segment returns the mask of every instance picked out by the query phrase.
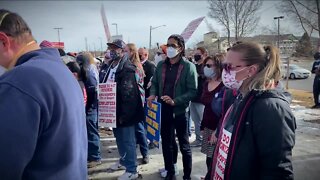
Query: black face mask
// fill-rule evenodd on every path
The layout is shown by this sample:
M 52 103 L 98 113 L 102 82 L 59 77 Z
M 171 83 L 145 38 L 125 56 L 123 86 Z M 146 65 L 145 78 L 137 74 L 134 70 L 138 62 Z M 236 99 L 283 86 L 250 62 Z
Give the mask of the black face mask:
M 194 59 L 196 62 L 200 60 L 201 60 L 201 55 L 194 55 Z
M 142 56 L 140 54 L 139 56 L 140 60 L 142 60 Z

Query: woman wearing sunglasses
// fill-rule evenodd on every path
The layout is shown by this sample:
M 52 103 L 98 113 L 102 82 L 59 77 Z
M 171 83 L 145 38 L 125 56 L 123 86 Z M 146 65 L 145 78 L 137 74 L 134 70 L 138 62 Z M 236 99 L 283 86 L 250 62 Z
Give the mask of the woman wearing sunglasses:
M 293 179 L 292 158 L 292 151 L 295 141 L 295 131 L 296 127 L 295 118 L 291 111 L 288 101 L 283 91 L 274 88 L 281 77 L 280 68 L 279 50 L 271 46 L 264 47 L 255 43 L 243 42 L 231 47 L 227 53 L 222 76 L 222 80 L 225 86 L 229 88 L 239 90 L 240 94 L 236 99 L 233 104 L 227 111 L 222 120 L 213 160 L 212 168 L 211 179 L 222 179 L 226 180 L 243 179 L 249 180 L 270 179 Z
M 211 172 L 212 158 L 215 145 L 213 138 L 219 121 L 219 116 L 220 112 L 214 112 L 211 108 L 211 104 L 214 99 L 223 88 L 224 86 L 221 80 L 222 66 L 222 61 L 225 57 L 222 55 L 217 55 L 213 56 L 210 56 L 204 59 L 204 66 L 203 71 L 205 76 L 207 80 L 204 84 L 202 91 L 202 94 L 200 100 L 203 105 L 204 103 L 204 110 L 200 128 L 203 139 L 202 142 L 201 152 L 205 154 L 208 157 L 206 158 L 207 170 L 208 170 L 206 176 L 201 179 L 209 180 L 211 176 L 210 175 Z

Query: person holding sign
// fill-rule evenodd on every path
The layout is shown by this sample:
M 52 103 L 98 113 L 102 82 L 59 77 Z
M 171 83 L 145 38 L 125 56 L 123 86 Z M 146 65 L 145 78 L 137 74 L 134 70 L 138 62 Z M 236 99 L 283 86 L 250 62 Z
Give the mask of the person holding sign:
M 221 125 L 213 160 L 212 168 L 211 179 L 231 180 L 242 179 L 250 180 L 263 179 L 293 179 L 292 158 L 292 151 L 295 141 L 295 133 L 296 125 L 295 118 L 291 110 L 288 100 L 281 89 L 276 89 L 276 85 L 281 77 L 279 52 L 277 48 L 270 46 L 263 47 L 257 43 L 247 42 L 242 42 L 231 47 L 227 53 L 222 74 L 222 80 L 224 85 L 228 88 L 238 90 L 240 93 L 222 119 Z
M 185 44 L 182 36 L 173 34 L 169 37 L 167 43 L 167 60 L 159 62 L 152 80 L 152 83 L 150 93 L 150 97 L 148 97 L 148 107 L 158 96 L 158 102 L 160 102 L 162 106 L 161 117 L 161 129 L 162 147 L 165 166 L 167 173 L 165 180 L 171 180 L 176 179 L 175 175 L 174 160 L 176 155 L 173 150 L 178 147 L 175 140 L 175 130 L 179 141 L 179 145 L 183 158 L 183 168 L 184 174 L 183 179 L 191 179 L 192 161 L 192 155 L 189 141 L 188 126 L 188 122 L 186 114 L 186 111 L 191 100 L 197 96 L 197 74 L 195 65 L 189 62 L 185 57 Z
M 101 72 L 100 78 L 100 83 L 116 82 L 116 126 L 113 130 L 117 145 L 120 158 L 119 162 L 111 166 L 110 169 L 115 170 L 126 169 L 126 172 L 117 179 L 119 180 L 138 179 L 137 166 L 136 146 L 135 129 L 136 124 L 145 119 L 143 104 L 139 91 L 139 88 L 137 83 L 135 74 L 136 70 L 136 66 L 130 61 L 128 55 L 125 51 L 126 44 L 121 39 L 116 39 L 111 43 L 107 43 L 110 52 L 111 60 L 105 68 Z

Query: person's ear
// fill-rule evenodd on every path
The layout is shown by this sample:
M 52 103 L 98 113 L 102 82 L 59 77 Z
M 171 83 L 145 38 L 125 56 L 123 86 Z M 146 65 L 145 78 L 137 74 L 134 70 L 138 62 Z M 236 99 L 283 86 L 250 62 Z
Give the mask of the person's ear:
M 248 70 L 248 77 L 251 77 L 258 73 L 259 68 L 258 65 L 253 65 L 249 67 Z
M 2 32 L 0 32 L 0 43 L 2 44 L 2 48 L 5 50 L 9 49 L 9 48 L 11 44 L 9 37 L 4 33 Z

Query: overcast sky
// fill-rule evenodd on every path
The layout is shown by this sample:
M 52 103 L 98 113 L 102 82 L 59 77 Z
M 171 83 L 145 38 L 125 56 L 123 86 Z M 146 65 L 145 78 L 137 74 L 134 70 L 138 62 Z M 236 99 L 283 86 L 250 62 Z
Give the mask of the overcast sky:
M 57 27 L 63 27 L 60 33 L 61 41 L 65 42 L 66 51 L 76 51 L 85 50 L 85 37 L 87 37 L 89 47 L 92 51 L 94 47 L 98 50 L 100 49 L 100 41 L 99 37 L 103 37 L 102 42 L 103 49 L 105 49 L 106 37 L 104 32 L 100 10 L 102 3 L 105 8 L 110 30 L 112 35 L 116 35 L 116 27 L 111 23 L 117 23 L 119 34 L 122 34 L 125 42 L 136 43 L 138 47 L 149 47 L 149 30 L 150 26 L 166 25 L 166 27 L 159 28 L 152 31 L 152 44 L 155 45 L 157 41 L 161 44 L 166 42 L 167 38 L 172 34 L 180 34 L 191 20 L 204 16 L 214 29 L 224 34 L 223 27 L 215 22 L 216 21 L 208 17 L 208 5 L 207 1 L 192 0 L 188 1 L 89 1 L 0 1 L 0 7 L 18 13 L 26 20 L 38 42 L 43 40 L 58 41 L 57 31 L 52 28 Z M 285 14 L 279 13 L 275 8 L 281 1 L 269 1 L 264 1 L 259 14 L 261 16 L 260 25 L 274 27 L 276 26 L 276 22 L 272 17 Z M 198 42 L 203 41 L 203 34 L 210 32 L 206 22 L 204 20 L 187 43 L 187 47 L 192 47 Z M 298 35 L 302 34 L 298 27 L 286 19 L 281 22 L 281 27 L 291 33 Z M 253 34 L 259 33 L 261 29 L 257 29 Z

